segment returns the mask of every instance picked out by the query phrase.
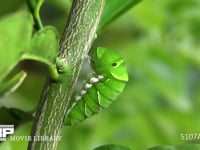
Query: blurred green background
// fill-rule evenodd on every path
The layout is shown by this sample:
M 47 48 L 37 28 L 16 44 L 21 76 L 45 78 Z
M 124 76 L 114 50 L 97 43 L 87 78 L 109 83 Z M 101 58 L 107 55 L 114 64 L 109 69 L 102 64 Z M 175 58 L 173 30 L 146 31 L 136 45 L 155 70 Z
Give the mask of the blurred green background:
M 187 143 L 200 143 L 200 140 L 181 140 L 181 133 L 200 133 L 200 119 L 199 115 L 200 111 L 200 33 L 200 0 L 154 0 L 153 3 L 149 0 L 143 0 L 142 2 L 105 28 L 94 43 L 95 46 L 101 46 L 116 50 L 121 54 L 127 63 L 129 75 L 129 81 L 124 92 L 120 96 L 108 109 L 104 110 L 99 114 L 74 127 L 63 127 L 62 131 L 62 140 L 59 144 L 59 150 L 88 150 L 100 145 L 112 143 L 117 144 L 126 145 L 135 150 L 141 150 L 158 145 L 167 145 Z M 15 107 L 27 111 L 31 111 L 36 107 L 45 79 L 45 68 L 37 63 L 27 62 L 21 64 L 23 68 L 29 72 L 28 77 L 20 88 L 14 94 L 0 99 L 0 106 Z M 61 35 L 63 30 L 70 7 L 72 1 L 62 0 L 47 0 L 42 8 L 41 15 L 45 25 L 52 25 L 56 27 Z M 2 16 L 20 9 L 26 9 L 26 5 L 24 1 L 20 0 L 8 0 L 1 2 L 0 9 L 0 15 Z M 0 144 L 0 149 L 5 150 L 11 150 L 26 149 L 27 141 L 8 141 Z M 31 126 L 30 122 L 19 127 L 14 135 L 29 135 Z

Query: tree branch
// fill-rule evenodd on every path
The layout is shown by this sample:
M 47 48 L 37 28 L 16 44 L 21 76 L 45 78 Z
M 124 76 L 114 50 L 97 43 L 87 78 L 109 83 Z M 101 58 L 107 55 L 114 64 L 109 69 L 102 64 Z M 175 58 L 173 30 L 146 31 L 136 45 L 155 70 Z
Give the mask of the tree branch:
M 64 116 L 68 108 L 69 101 L 72 93 L 72 90 L 77 79 L 82 63 L 82 59 L 88 52 L 90 48 L 93 41 L 102 12 L 104 6 L 105 0 L 74 0 L 68 21 L 61 39 L 58 57 L 60 60 L 64 61 L 68 69 L 67 72 L 60 72 L 60 80 L 54 81 L 48 78 L 45 86 L 36 112 L 36 116 L 33 124 L 32 133 L 32 139 L 29 143 L 28 150 L 41 150 L 48 149 L 46 150 L 56 149 L 58 141 L 38 141 L 34 138 L 45 136 L 49 138 L 61 135 L 59 132 L 63 122 Z

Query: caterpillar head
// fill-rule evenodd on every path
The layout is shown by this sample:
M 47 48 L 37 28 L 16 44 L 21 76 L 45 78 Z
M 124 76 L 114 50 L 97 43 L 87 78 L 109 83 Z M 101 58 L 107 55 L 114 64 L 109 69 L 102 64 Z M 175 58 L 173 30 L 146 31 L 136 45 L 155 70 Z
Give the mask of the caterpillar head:
M 102 48 L 100 47 L 99 49 L 98 47 L 94 54 L 93 52 L 91 63 L 93 68 L 97 74 L 102 74 L 106 76 L 111 76 L 116 79 L 124 81 L 128 81 L 128 75 L 126 66 L 124 60 L 119 54 L 114 51 L 108 49 Z

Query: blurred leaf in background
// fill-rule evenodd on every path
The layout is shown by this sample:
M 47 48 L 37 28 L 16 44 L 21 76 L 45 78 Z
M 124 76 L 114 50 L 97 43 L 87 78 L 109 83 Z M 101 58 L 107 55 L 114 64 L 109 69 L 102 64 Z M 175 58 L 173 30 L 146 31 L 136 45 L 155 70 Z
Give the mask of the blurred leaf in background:
M 99 114 L 74 127 L 63 127 L 62 132 L 62 140 L 59 144 L 59 150 L 89 150 L 101 145 L 112 143 L 122 145 L 126 145 L 135 150 L 143 150 L 158 145 L 174 145 L 188 143 L 199 143 L 199 140 L 181 140 L 181 134 L 190 133 L 200 133 L 200 119 L 199 115 L 200 111 L 200 46 L 199 42 L 200 32 L 199 28 L 200 24 L 200 2 L 197 0 L 162 0 L 153 0 L 155 2 L 144 0 L 117 20 L 113 22 L 102 31 L 94 45 L 105 47 L 118 51 L 123 57 L 127 63 L 130 80 L 125 90 L 121 95 L 110 107 Z M 45 77 L 43 69 L 37 71 L 38 63 L 35 67 L 25 66 L 29 72 L 27 80 L 17 92 L 10 96 L 0 100 L 0 105 L 16 107 L 25 110 L 31 110 L 35 108 L 41 92 Z M 41 11 L 41 15 L 45 25 L 52 25 L 56 27 L 61 35 L 63 30 L 68 12 L 71 5 L 71 1 L 63 0 L 55 1 L 46 1 Z M 0 7 L 5 7 L 9 10 L 1 9 L 5 12 L 0 11 L 1 15 L 26 6 L 20 0 L 16 0 L 16 9 L 8 6 L 12 4 L 11 0 L 5 3 L 9 5 L 1 5 Z M 24 135 L 24 132 L 28 133 L 30 129 L 26 124 L 20 128 L 22 132 L 17 134 Z M 7 141 L 0 146 L 5 146 Z M 10 146 L 12 150 L 16 149 Z

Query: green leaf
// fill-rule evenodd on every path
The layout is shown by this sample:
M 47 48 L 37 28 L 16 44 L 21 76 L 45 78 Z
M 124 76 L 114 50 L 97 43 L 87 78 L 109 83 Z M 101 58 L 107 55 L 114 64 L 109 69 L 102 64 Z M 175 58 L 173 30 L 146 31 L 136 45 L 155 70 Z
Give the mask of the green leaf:
M 0 50 L 0 65 L 1 63 L 0 72 L 0 83 L 20 60 L 21 56 L 26 50 L 27 47 L 30 43 L 32 31 L 32 25 L 33 23 L 31 15 L 26 12 L 22 11 L 24 12 L 18 12 L 10 15 L 4 16 L 6 17 L 1 18 L 0 23 Z
M 148 149 L 149 150 L 200 150 L 200 144 L 182 144 L 184 145 L 170 146 L 158 146 Z
M 26 59 L 38 61 L 43 63 L 47 65 L 50 70 L 49 70 L 53 78 L 56 78 L 56 74 L 57 72 L 55 68 L 54 62 L 57 55 L 59 43 L 59 37 L 57 33 L 55 28 L 51 27 L 45 27 L 34 34 L 34 35 L 31 42 L 30 48 L 27 53 L 24 54 L 22 58 L 22 59 Z
M 92 150 L 132 150 L 129 148 L 124 146 L 112 144 L 108 144 L 110 145 L 106 145 L 100 146 Z
M 36 29 L 40 29 L 43 28 L 42 22 L 39 14 L 40 10 L 41 7 L 44 2 L 44 0 L 27 0 L 27 3 L 32 14 L 34 19 Z
M 98 31 L 101 31 L 102 29 L 103 28 L 110 23 L 110 22 L 114 20 L 123 14 L 128 10 L 142 0 L 124 0 L 126 1 L 122 0 L 107 0 L 105 6 L 100 22 L 98 27 Z
M 28 13 L 24 12 L 19 12 L 14 14 L 7 16 L 0 21 L 0 41 L 1 39 L 0 48 L 0 65 L 1 63 L 0 72 L 0 96 L 8 94 L 12 92 L 17 89 L 24 79 L 26 74 L 25 72 L 21 72 L 15 75 L 11 79 L 3 80 L 10 72 L 20 61 L 25 59 L 29 59 L 41 62 L 48 66 L 52 77 L 55 78 L 57 77 L 57 72 L 53 63 L 56 56 L 57 56 L 58 44 L 59 39 L 56 30 L 52 27 L 46 27 L 42 29 L 35 33 L 31 40 L 32 28 L 32 17 Z M 4 80 L 3 84 L 1 82 Z
M 23 57 L 27 58 L 25 57 L 27 54 L 28 56 L 26 57 L 33 60 L 35 59 L 41 62 L 47 63 L 53 63 L 57 55 L 59 43 L 59 37 L 57 33 L 55 28 L 51 27 L 46 27 L 42 29 L 35 33 L 31 41 L 30 49 L 25 53 Z
M 27 72 L 21 71 L 20 72 L 14 75 L 14 77 L 10 78 L 12 79 L 7 80 L 2 83 L 0 83 L 1 87 L 0 85 L 0 97 L 3 96 L 8 95 L 13 92 L 19 87 L 26 77 L 27 74 L 25 73 Z

